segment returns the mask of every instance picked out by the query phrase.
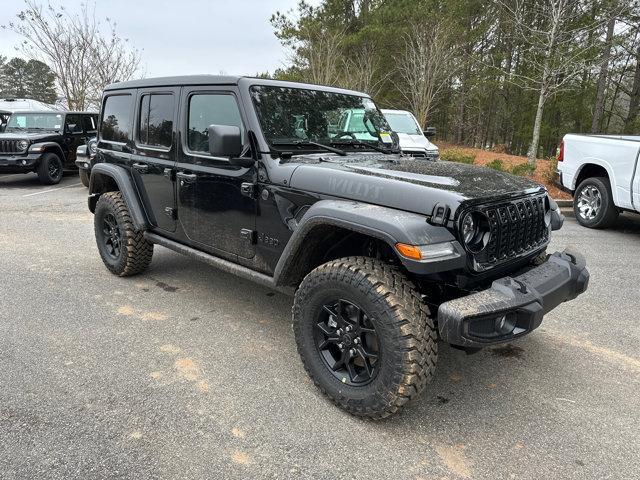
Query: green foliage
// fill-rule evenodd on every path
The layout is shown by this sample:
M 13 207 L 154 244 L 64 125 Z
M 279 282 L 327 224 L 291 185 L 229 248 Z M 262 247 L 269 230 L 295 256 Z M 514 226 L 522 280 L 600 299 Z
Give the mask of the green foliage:
M 446 161 L 468 164 L 473 164 L 475 160 L 475 155 L 467 153 L 462 150 L 458 149 L 447 149 L 440 152 L 440 159 Z
M 507 171 L 501 159 L 494 159 L 486 164 L 485 166 L 494 170 L 500 171 L 503 172 Z
M 522 8 L 525 30 L 530 27 L 533 36 L 541 34 L 550 27 L 549 3 L 541 0 L 522 2 L 482 2 L 475 0 L 323 0 L 310 5 L 303 0 L 292 11 L 275 13 L 271 20 L 276 35 L 291 54 L 292 61 L 285 68 L 274 73 L 275 78 L 322 83 L 364 91 L 372 95 L 380 107 L 404 109 L 420 113 L 406 87 L 406 77 L 399 73 L 399 66 L 407 51 L 407 38 L 415 26 L 428 30 L 436 19 L 446 25 L 451 45 L 456 55 L 445 82 L 440 85 L 427 115 L 427 124 L 437 127 L 439 140 L 483 148 L 502 145 L 504 153 L 525 154 L 530 144 L 540 88 L 540 71 L 548 49 L 530 44 L 533 40 L 517 30 L 511 10 L 516 4 Z M 618 21 L 608 73 L 603 132 L 621 133 L 629 107 L 628 94 L 633 91 L 633 74 L 639 61 L 637 28 L 623 25 L 636 25 L 640 6 L 635 2 L 627 2 L 629 7 L 621 8 L 625 2 L 586 2 L 568 0 L 567 8 L 569 20 L 562 25 L 561 32 L 574 31 L 576 37 L 557 46 L 562 51 L 554 53 L 553 81 L 562 81 L 562 88 L 545 100 L 541 132 L 539 156 L 552 155 L 566 132 L 586 133 L 590 130 L 596 97 L 599 63 L 604 47 L 605 20 L 614 10 Z M 581 70 L 564 74 L 568 59 L 576 59 Z
M 536 169 L 536 166 L 529 165 L 528 163 L 522 163 L 516 165 L 511 169 L 511 173 L 515 175 L 522 176 L 532 176 Z
M 5 63 L 0 59 L 0 98 L 7 98 L 11 97 L 18 98 L 31 98 L 46 103 L 54 103 L 57 97 L 55 86 L 55 75 L 47 65 L 37 60 L 31 60 L 27 61 L 16 57 Z

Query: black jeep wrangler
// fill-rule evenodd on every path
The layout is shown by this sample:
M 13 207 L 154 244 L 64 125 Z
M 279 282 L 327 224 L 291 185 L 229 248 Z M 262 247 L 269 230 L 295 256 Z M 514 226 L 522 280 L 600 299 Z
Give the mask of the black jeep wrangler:
M 435 370 L 438 339 L 471 352 L 486 346 L 523 337 L 539 326 L 545 313 L 586 291 L 589 277 L 583 256 L 572 250 L 547 254 L 551 231 L 561 228 L 564 218 L 543 187 L 526 179 L 470 165 L 416 160 L 399 153 L 398 140 L 371 99 L 366 94 L 334 88 L 244 77 L 192 76 L 131 81 L 111 85 L 104 91 L 95 164 L 91 172 L 89 207 L 94 214 L 96 243 L 105 266 L 114 274 L 124 276 L 141 273 L 151 262 L 155 243 L 267 286 L 294 294 L 293 325 L 299 353 L 311 379 L 334 402 L 352 414 L 379 419 L 394 413 L 424 389 Z M 343 110 L 361 109 L 368 136 L 335 129 Z
M 47 184 L 56 184 L 61 181 L 64 170 L 75 170 L 76 148 L 85 143 L 88 138 L 96 135 L 97 114 L 85 112 L 59 112 L 53 111 L 29 112 L 13 112 L 6 123 L 4 132 L 0 134 L 0 174 L 37 172 L 40 182 Z

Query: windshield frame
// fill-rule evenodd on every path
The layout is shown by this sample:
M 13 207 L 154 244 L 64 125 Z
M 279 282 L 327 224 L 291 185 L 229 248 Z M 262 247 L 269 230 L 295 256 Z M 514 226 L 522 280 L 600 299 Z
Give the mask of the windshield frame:
M 62 112 L 13 112 L 10 116 L 5 127 L 5 131 L 35 130 L 56 131 L 62 131 L 65 124 L 65 114 Z M 31 117 L 35 116 L 40 117 L 49 117 L 54 116 L 60 118 L 60 123 L 58 129 L 54 126 L 28 126 L 12 125 L 12 122 L 17 123 L 17 118 L 22 116 Z
M 326 149 L 315 146 L 308 142 L 320 143 L 351 152 L 363 151 L 372 152 L 379 151 L 375 147 L 389 149 L 389 153 L 398 153 L 400 150 L 398 137 L 390 128 L 386 119 L 371 97 L 365 94 L 343 90 L 302 85 L 298 86 L 289 82 L 269 84 L 257 83 L 248 86 L 249 101 L 263 138 L 271 153 L 278 155 L 285 153 L 289 154 L 326 153 Z M 264 114 L 271 111 L 268 105 L 260 106 L 261 94 L 268 90 L 279 91 L 285 96 L 289 91 L 301 95 L 301 110 L 287 109 L 283 107 L 275 112 L 292 120 L 291 124 L 284 128 L 292 131 L 290 136 L 283 135 L 279 136 L 269 130 L 267 119 L 274 121 L 274 116 L 265 117 Z M 358 138 L 361 143 L 349 142 L 357 138 L 347 135 L 336 137 L 335 129 L 339 127 L 344 112 L 373 113 L 373 117 L 367 116 L 366 122 L 371 129 L 367 132 L 354 132 L 367 135 L 371 138 Z M 323 119 L 326 123 L 326 135 L 308 135 L 308 120 L 319 110 L 305 103 L 314 101 L 314 98 L 304 99 L 304 94 L 317 95 L 329 103 L 332 99 L 339 104 L 340 97 L 344 97 L 344 108 L 321 110 Z M 357 100 L 363 108 L 350 108 L 349 101 Z M 335 121 L 330 122 L 326 114 L 333 116 Z M 275 96 L 267 100 L 274 101 Z M 375 132 L 376 137 L 370 132 Z

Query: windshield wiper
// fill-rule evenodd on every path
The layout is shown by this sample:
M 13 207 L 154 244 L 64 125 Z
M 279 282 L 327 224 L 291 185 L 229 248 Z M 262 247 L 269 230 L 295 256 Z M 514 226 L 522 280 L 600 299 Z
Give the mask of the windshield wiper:
M 318 147 L 330 152 L 335 153 L 341 156 L 346 156 L 347 154 L 345 151 L 331 146 L 316 142 L 307 140 L 299 140 L 295 141 L 275 141 L 271 143 L 274 145 L 292 145 L 297 146 L 306 145 L 310 145 Z
M 364 146 L 369 147 L 374 150 L 386 154 L 393 154 L 394 152 L 392 151 L 374 144 L 368 143 L 360 140 L 356 138 L 349 139 L 332 141 L 331 144 L 344 145 L 351 145 L 355 144 Z

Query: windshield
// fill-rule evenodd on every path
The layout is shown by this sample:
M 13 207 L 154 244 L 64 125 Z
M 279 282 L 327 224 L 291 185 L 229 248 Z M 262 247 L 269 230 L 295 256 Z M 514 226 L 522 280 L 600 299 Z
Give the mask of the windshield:
M 36 129 L 59 130 L 62 128 L 63 119 L 61 114 L 49 113 L 13 113 L 10 118 L 7 125 L 6 130 L 15 129 Z
M 413 116 L 408 113 L 385 113 L 384 116 L 394 132 L 414 135 L 422 135 L 422 131 Z
M 330 145 L 340 144 L 340 148 L 363 148 L 361 142 L 370 142 L 374 145 L 381 144 L 386 147 L 394 148 L 395 144 L 390 128 L 383 116 L 370 98 L 324 91 L 270 86 L 253 86 L 250 92 L 264 134 L 268 143 L 278 149 L 277 145 L 295 144 L 302 145 L 305 150 L 319 150 L 312 145 L 305 145 L 304 142 L 314 142 Z

